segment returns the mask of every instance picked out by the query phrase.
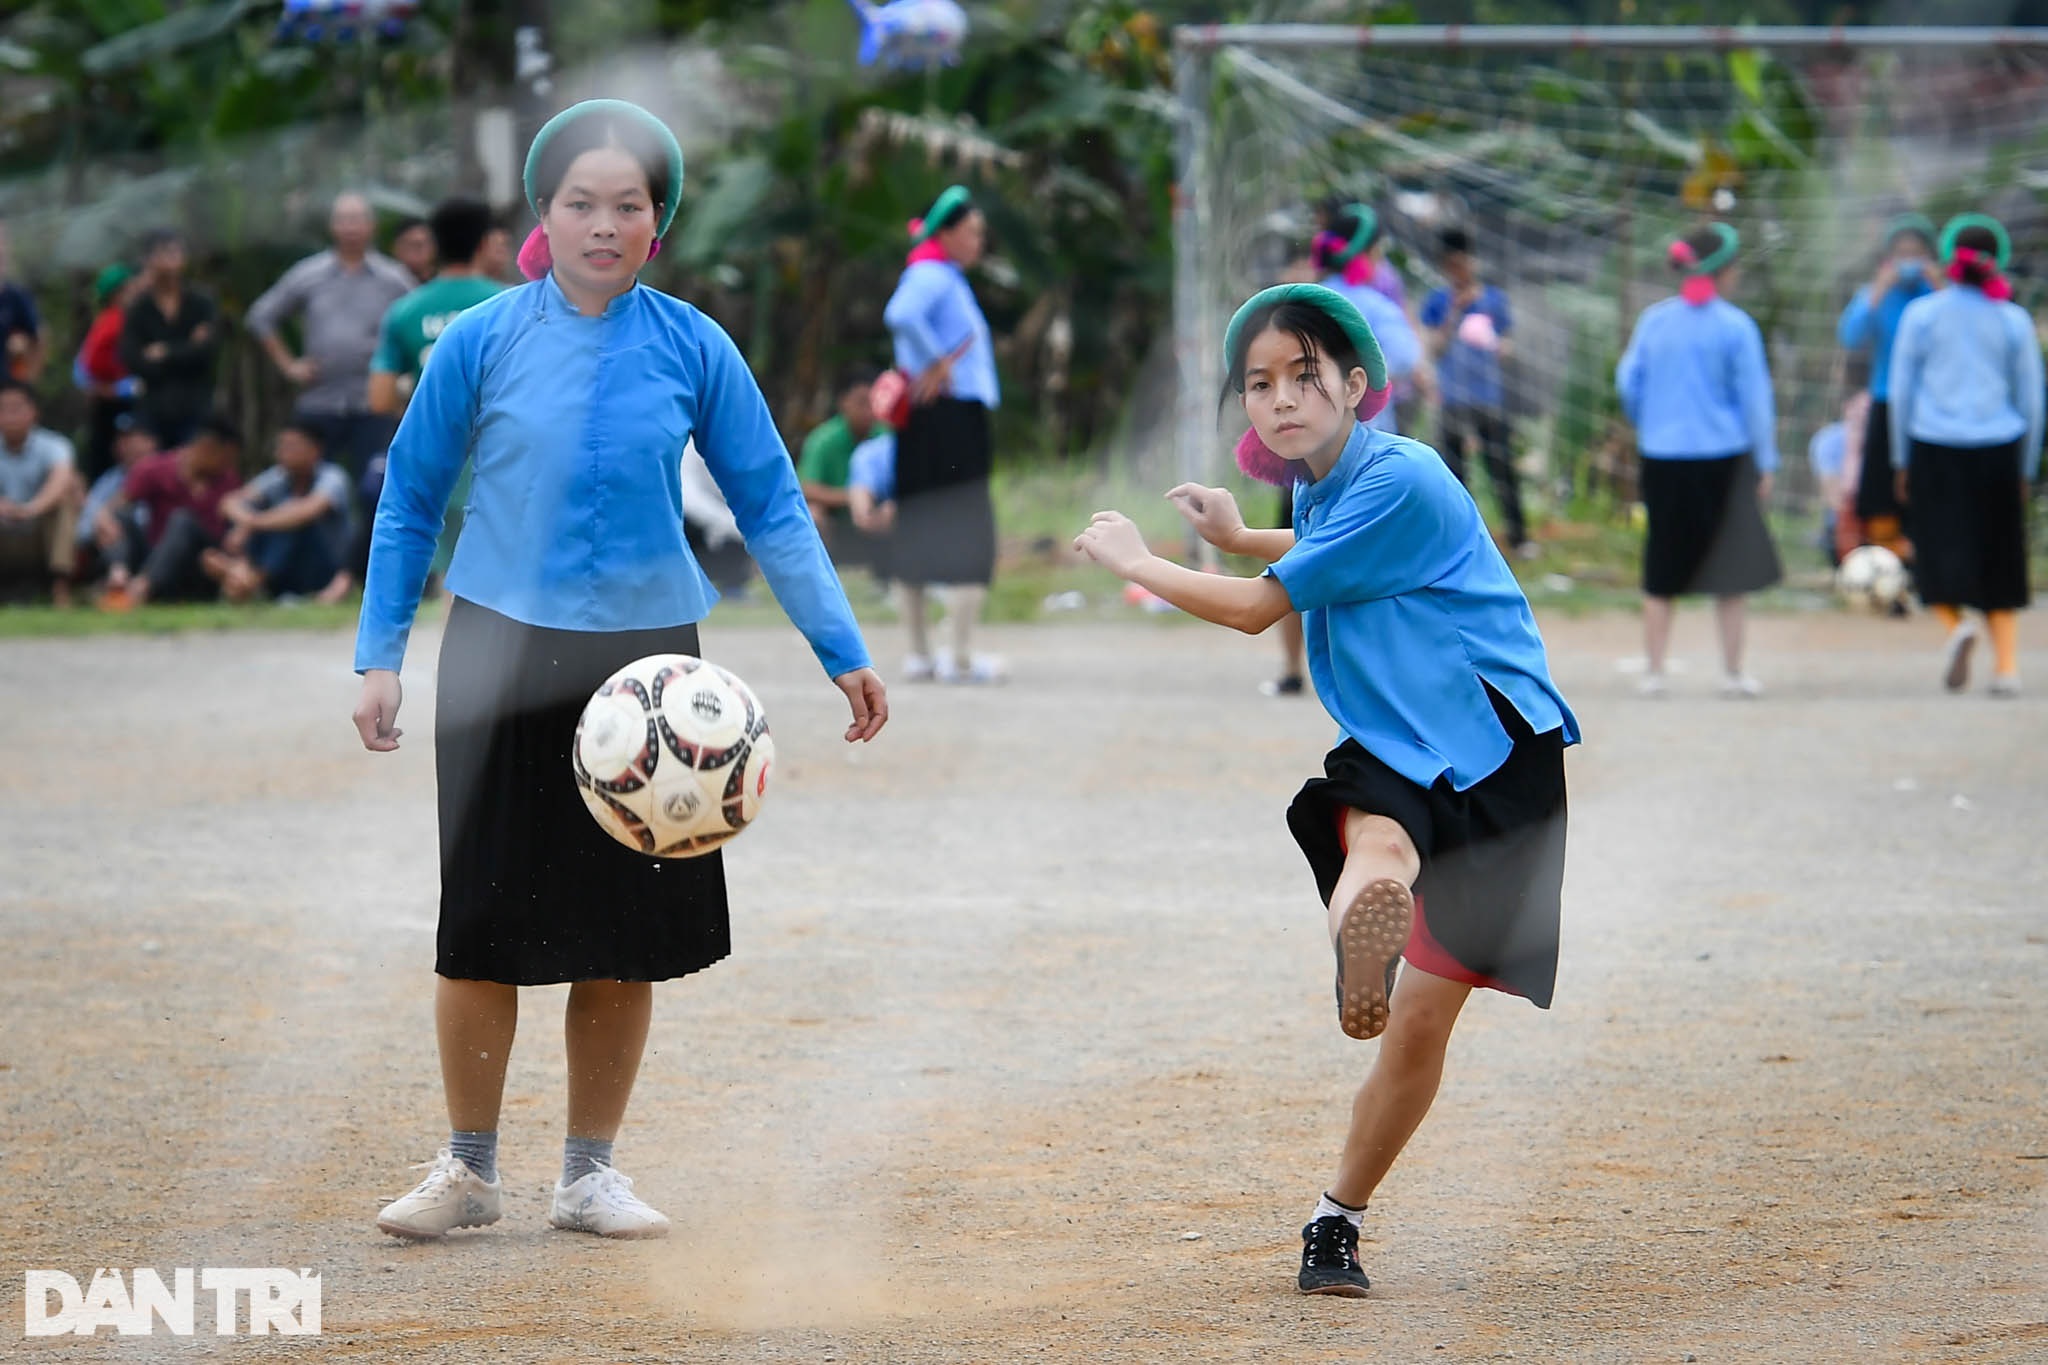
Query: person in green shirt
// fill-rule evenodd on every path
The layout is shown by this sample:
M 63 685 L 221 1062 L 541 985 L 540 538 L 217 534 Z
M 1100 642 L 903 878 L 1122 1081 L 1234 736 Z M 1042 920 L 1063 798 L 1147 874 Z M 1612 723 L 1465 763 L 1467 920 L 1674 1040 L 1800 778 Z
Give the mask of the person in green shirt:
M 879 582 L 886 579 L 886 536 L 860 530 L 852 518 L 849 485 L 853 451 L 865 440 L 891 430 L 873 417 L 871 390 L 877 375 L 872 368 L 855 368 L 844 375 L 838 389 L 835 414 L 811 432 L 804 441 L 797 465 L 803 492 L 834 562 L 842 568 L 867 566 Z
M 397 416 L 403 409 L 439 335 L 455 317 L 505 288 L 486 269 L 495 225 L 488 205 L 458 196 L 440 203 L 428 220 L 441 266 L 432 279 L 393 303 L 383 318 L 369 378 L 368 405 L 374 413 Z M 458 537 L 469 492 L 470 470 L 466 464 L 451 497 L 431 572 L 436 578 L 444 573 Z M 359 582 L 366 570 L 371 526 L 383 483 L 384 459 L 373 459 L 363 481 L 362 496 L 366 512 L 356 539 L 353 568 Z

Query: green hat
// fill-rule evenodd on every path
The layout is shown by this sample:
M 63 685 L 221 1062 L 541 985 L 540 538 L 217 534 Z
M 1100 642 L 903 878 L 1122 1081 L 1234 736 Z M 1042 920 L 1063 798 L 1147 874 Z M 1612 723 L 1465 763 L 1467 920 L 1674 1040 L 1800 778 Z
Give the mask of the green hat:
M 913 223 L 911 239 L 913 245 L 921 245 L 939 231 L 950 216 L 971 205 L 972 201 L 970 192 L 965 186 L 954 184 L 941 193 L 924 215 Z
M 1968 228 L 1975 227 L 1987 229 L 1993 236 L 1996 244 L 1996 267 L 2001 272 L 2008 268 L 2011 252 L 2011 244 L 2008 232 L 1999 221 L 1985 214 L 1970 212 L 1954 216 L 1942 229 L 1939 244 L 1940 257 L 1945 262 L 1952 260 L 1959 235 Z
M 1235 312 L 1226 329 L 1223 346 L 1226 369 L 1234 369 L 1245 325 L 1254 314 L 1281 303 L 1297 302 L 1319 309 L 1335 321 L 1358 354 L 1367 375 L 1369 389 L 1376 392 L 1387 390 L 1389 379 L 1383 353 L 1369 323 L 1355 305 L 1340 293 L 1321 284 L 1274 285 L 1252 296 Z
M 93 286 L 95 300 L 103 304 L 133 276 L 133 270 L 125 264 L 117 263 L 106 266 L 95 278 Z
M 1719 245 L 1705 257 L 1690 259 L 1692 248 L 1682 237 L 1671 244 L 1671 260 L 1683 268 L 1683 273 L 1690 277 L 1710 276 L 1726 267 L 1734 258 L 1740 247 L 1740 237 L 1735 228 L 1726 223 L 1717 221 L 1707 225 L 1719 238 Z
M 1354 218 L 1356 227 L 1342 248 L 1331 258 L 1334 264 L 1340 267 L 1347 266 L 1369 247 L 1377 238 L 1379 225 L 1376 212 L 1370 206 L 1354 201 L 1346 206 L 1339 213 L 1350 213 Z
M 1937 242 L 1937 231 L 1933 222 L 1925 215 L 1915 212 L 1903 212 L 1892 217 L 1886 224 L 1883 240 L 1887 250 L 1903 235 L 1918 235 L 1931 246 Z
M 546 123 L 535 137 L 525 160 L 523 186 L 530 207 L 537 217 L 541 214 L 536 183 L 539 165 L 545 150 L 554 138 L 570 125 L 591 114 L 609 114 L 637 121 L 656 134 L 665 149 L 669 183 L 668 202 L 662 205 L 656 236 L 665 235 L 674 220 L 684 179 L 684 157 L 675 136 L 664 122 L 642 107 L 626 101 L 610 99 L 595 99 L 579 103 L 557 114 Z

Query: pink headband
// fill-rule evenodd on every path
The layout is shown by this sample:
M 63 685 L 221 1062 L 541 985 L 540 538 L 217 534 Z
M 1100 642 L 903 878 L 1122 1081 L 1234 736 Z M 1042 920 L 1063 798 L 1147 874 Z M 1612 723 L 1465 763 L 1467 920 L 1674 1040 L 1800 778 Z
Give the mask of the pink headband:
M 1343 277 L 1348 286 L 1363 286 L 1370 281 L 1374 273 L 1374 261 L 1369 251 L 1362 251 L 1344 266 Z M 1318 234 L 1312 244 L 1312 252 L 1331 259 L 1350 244 L 1347 238 L 1326 231 Z
M 537 280 L 548 274 L 552 268 L 553 262 L 548 240 L 543 228 L 537 224 L 523 244 L 517 256 L 517 265 L 527 280 Z M 653 240 L 649 254 L 650 260 L 659 253 L 661 246 L 660 238 Z
M 1257 434 L 1256 429 L 1249 429 L 1236 445 L 1235 454 L 1238 467 L 1247 477 L 1278 487 L 1285 487 L 1299 479 L 1298 462 L 1286 460 L 1272 451 Z M 1355 410 L 1358 421 L 1368 422 L 1384 409 L 1391 396 L 1391 381 L 1387 388 L 1368 391 Z
M 1997 269 L 1994 258 L 1974 248 L 1958 246 L 1953 250 L 1947 272 L 1950 279 L 1958 283 L 1968 283 L 1965 267 L 1983 262 L 1990 265 L 1984 279 L 1979 287 L 1987 297 L 1996 300 L 2010 299 L 2012 292 L 2010 283 Z
M 934 235 L 921 241 L 911 250 L 906 259 L 906 265 L 913 265 L 923 261 L 947 261 L 951 258 Z M 913 218 L 907 226 L 908 234 L 916 239 L 922 232 L 924 225 L 923 218 Z

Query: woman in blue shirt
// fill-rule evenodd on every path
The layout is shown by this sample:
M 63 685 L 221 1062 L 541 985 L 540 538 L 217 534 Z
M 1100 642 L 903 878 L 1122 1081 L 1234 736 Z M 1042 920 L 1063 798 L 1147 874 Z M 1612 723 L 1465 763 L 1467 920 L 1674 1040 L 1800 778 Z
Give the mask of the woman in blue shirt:
M 1371 329 L 1347 299 L 1320 285 L 1282 285 L 1260 292 L 1240 309 L 1225 333 L 1225 364 L 1266 456 L 1253 469 L 1296 488 L 1292 530 L 1250 531 L 1228 491 L 1183 484 L 1167 496 L 1211 545 L 1271 564 L 1251 580 L 1203 573 L 1154 558 L 1134 524 L 1116 512 L 1099 513 L 1075 545 L 1097 562 L 1200 618 L 1256 635 L 1296 609 L 1302 613 L 1315 692 L 1342 729 L 1341 741 L 1289 808 L 1288 822 L 1314 873 L 1336 952 L 1339 1021 L 1352 1038 L 1386 1037 L 1354 1106 L 1338 1173 L 1304 1230 L 1301 1291 L 1356 1296 L 1368 1290 L 1355 1253 L 1364 1206 L 1432 1103 L 1452 1027 L 1473 986 L 1507 990 L 1548 1008 L 1554 987 L 1566 823 L 1564 748 L 1579 741 L 1577 722 L 1551 680 L 1533 613 L 1467 492 L 1428 445 L 1370 429 L 1357 412 L 1387 398 L 1387 374 Z
M 731 939 L 720 859 L 661 860 L 620 848 L 587 815 L 572 776 L 571 743 L 587 698 L 618 667 L 655 652 L 699 653 L 696 626 L 717 596 L 686 545 L 680 491 L 680 457 L 694 437 L 768 581 L 853 709 L 847 740 L 871 739 L 886 720 L 886 699 L 759 389 L 727 334 L 690 305 L 639 284 L 636 276 L 673 218 L 683 175 L 681 151 L 661 121 L 630 103 L 595 100 L 563 112 L 542 129 L 527 157 L 524 188 L 541 224 L 520 258 L 532 282 L 468 309 L 442 332 L 390 448 L 354 661 L 365 681 L 354 721 L 371 751 L 398 748 L 399 670 L 452 485 L 467 459 L 475 469 L 466 522 L 446 582 L 453 601 L 440 650 L 435 733 L 442 880 L 435 1013 L 452 1139 L 420 1186 L 382 1211 L 379 1228 L 403 1238 L 429 1238 L 501 1217 L 495 1135 L 521 985 L 567 982 L 568 1138 L 550 1218 L 554 1226 L 618 1237 L 663 1236 L 669 1222 L 634 1195 L 610 1157 L 647 1038 L 652 982 L 697 971 L 727 955 Z
M 903 667 L 906 679 L 958 682 L 997 682 L 1003 673 L 997 660 L 971 654 L 972 628 L 981 611 L 996 559 L 996 538 L 990 487 L 992 464 L 992 413 L 1000 398 L 989 327 L 965 273 L 982 259 L 987 224 L 964 186 L 950 186 L 923 217 L 911 223 L 913 249 L 883 317 L 893 337 L 897 368 L 912 378 L 911 409 L 897 442 L 897 519 L 890 570 L 899 583 L 911 652 Z M 929 647 L 925 614 L 926 589 L 941 586 L 951 630 L 952 648 L 935 652 Z
M 1891 450 L 1890 355 L 1902 315 L 1909 304 L 1940 286 L 1934 269 L 1935 231 L 1933 224 L 1920 213 L 1905 213 L 1894 217 L 1886 227 L 1882 260 L 1872 280 L 1852 296 L 1838 322 L 1838 340 L 1846 350 L 1867 355 L 1871 366 L 1871 408 L 1865 427 L 1855 507 L 1856 516 L 1863 521 L 1866 543 L 1881 544 L 1909 558 L 1912 550 L 1903 532 L 1903 509 L 1897 498 Z
M 1984 611 L 1995 654 L 1993 695 L 2018 694 L 2017 611 L 2029 603 L 2026 489 L 2038 472 L 2044 433 L 2044 369 L 2040 345 L 2027 312 L 2013 302 L 2003 273 L 2011 251 L 2005 228 L 1990 217 L 1967 213 L 1950 222 L 1942 234 L 1942 253 L 1955 287 L 1915 301 L 1905 309 L 1890 355 L 1891 459 L 1898 472 L 1898 494 L 1912 514 L 1918 592 L 1949 632 L 1943 680 L 1952 692 L 1966 687 L 1977 628 L 1961 616 L 1964 607 Z
M 1662 696 L 1675 597 L 1691 594 L 1714 595 L 1724 667 L 1723 695 L 1740 698 L 1758 695 L 1762 687 L 1743 671 L 1746 594 L 1772 585 L 1782 571 L 1761 510 L 1779 462 L 1771 381 L 1761 333 L 1752 318 L 1720 295 L 1733 280 L 1739 240 L 1733 227 L 1715 222 L 1671 243 L 1670 260 L 1684 280 L 1678 296 L 1652 305 L 1641 316 L 1616 370 L 1623 412 L 1635 427 L 1641 463 L 1641 496 L 1648 518 L 1643 577 L 1647 670 L 1640 687 L 1646 696 Z

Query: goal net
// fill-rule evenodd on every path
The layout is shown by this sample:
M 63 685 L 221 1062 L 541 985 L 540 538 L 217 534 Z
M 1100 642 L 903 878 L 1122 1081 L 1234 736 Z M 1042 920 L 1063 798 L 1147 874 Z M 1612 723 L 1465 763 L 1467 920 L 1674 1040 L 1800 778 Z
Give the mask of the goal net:
M 1370 203 L 1380 214 L 1411 302 L 1439 283 L 1437 237 L 1450 225 L 1469 233 L 1485 279 L 1507 292 L 1516 327 L 1504 383 L 1522 472 L 1539 508 L 1554 516 L 1576 499 L 1611 508 L 1633 500 L 1634 453 L 1613 394 L 1612 371 L 1638 312 L 1675 287 L 1663 249 L 1673 235 L 1709 217 L 1735 225 L 1745 246 L 1733 298 L 1762 325 L 1772 361 L 1785 466 L 1777 497 L 1790 508 L 1811 503 L 1807 440 L 1838 415 L 1854 376 L 1835 337 L 1842 306 L 1875 269 L 1886 220 L 1908 210 L 1940 220 L 1966 208 L 1998 214 L 2013 231 L 2019 268 L 2048 231 L 2048 51 L 2038 31 L 1887 30 L 1429 30 L 1226 27 L 1178 30 L 1183 136 L 1175 332 L 1183 383 L 1177 443 L 1185 472 L 1214 477 L 1228 468 L 1231 429 L 1216 426 L 1217 346 L 1231 308 L 1278 278 L 1314 235 L 1314 206 L 1332 196 Z M 2017 275 L 2018 300 L 2033 306 L 2048 282 Z M 1425 405 L 1408 434 L 1432 435 Z

